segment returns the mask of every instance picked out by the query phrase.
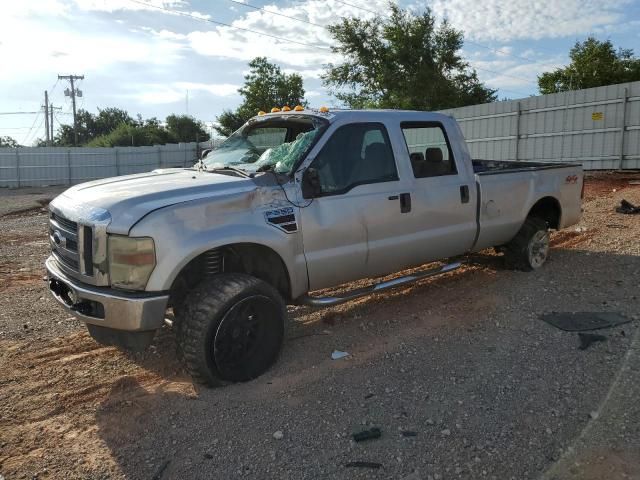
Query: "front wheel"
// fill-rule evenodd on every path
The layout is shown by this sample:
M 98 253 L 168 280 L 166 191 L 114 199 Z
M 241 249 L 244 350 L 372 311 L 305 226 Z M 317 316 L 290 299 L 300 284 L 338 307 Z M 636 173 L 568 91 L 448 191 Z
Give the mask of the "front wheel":
M 187 369 L 196 382 L 216 387 L 222 380 L 237 382 L 250 380 L 264 373 L 276 360 L 283 342 L 286 308 L 281 296 L 273 287 L 261 280 L 244 274 L 223 274 L 199 285 L 185 298 L 184 308 L 179 311 L 180 334 L 178 339 Z
M 548 226 L 546 221 L 536 217 L 528 217 L 516 236 L 505 246 L 505 256 L 509 264 L 518 269 L 526 271 L 530 271 L 538 269 L 544 264 L 548 257 L 550 246 L 550 235 Z

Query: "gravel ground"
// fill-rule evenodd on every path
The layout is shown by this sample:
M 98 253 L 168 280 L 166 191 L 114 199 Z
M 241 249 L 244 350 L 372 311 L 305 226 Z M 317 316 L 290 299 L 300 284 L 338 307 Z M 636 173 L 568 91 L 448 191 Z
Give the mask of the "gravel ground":
M 301 479 L 305 478 L 484 479 L 640 479 L 640 329 L 637 321 L 604 332 L 608 340 L 579 351 L 577 335 L 558 330 L 537 319 L 539 314 L 552 311 L 617 311 L 637 320 L 640 312 L 640 216 L 614 214 L 613 207 L 623 198 L 640 205 L 640 186 L 628 185 L 640 175 L 598 175 L 588 178 L 583 222 L 554 236 L 552 256 L 541 272 L 524 273 L 505 270 L 501 257 L 487 253 L 474 255 L 469 265 L 456 272 L 389 293 L 376 295 L 324 310 L 293 308 L 281 359 L 268 373 L 253 381 L 210 390 L 193 386 L 175 359 L 172 332 L 164 329 L 146 354 L 132 355 L 98 345 L 50 299 L 41 275 L 46 254 L 46 215 L 37 210 L 0 217 L 0 472 L 6 479 L 21 478 L 225 478 Z M 383 430 L 380 438 L 356 444 L 350 434 L 374 426 Z M 346 466 L 357 461 L 380 463 L 377 469 Z M 346 359 L 330 360 L 332 350 L 349 351 Z

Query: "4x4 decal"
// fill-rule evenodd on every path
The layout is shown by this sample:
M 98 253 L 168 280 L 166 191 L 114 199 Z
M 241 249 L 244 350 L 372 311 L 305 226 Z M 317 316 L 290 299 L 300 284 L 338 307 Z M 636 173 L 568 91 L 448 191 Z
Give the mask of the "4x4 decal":
M 293 207 L 285 207 L 282 208 L 271 210 L 265 212 L 265 218 L 268 223 L 282 230 L 287 233 L 291 233 L 296 232 L 298 227 Z

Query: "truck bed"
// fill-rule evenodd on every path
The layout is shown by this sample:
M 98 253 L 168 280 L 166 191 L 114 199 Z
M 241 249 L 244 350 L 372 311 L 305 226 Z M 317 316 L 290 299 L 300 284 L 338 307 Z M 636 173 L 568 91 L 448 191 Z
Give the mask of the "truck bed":
M 473 159 L 472 162 L 474 172 L 479 175 L 486 175 L 497 174 L 506 172 L 529 171 L 552 169 L 570 167 L 576 166 L 576 164 L 568 163 L 553 163 L 513 161 L 501 161 L 493 160 Z

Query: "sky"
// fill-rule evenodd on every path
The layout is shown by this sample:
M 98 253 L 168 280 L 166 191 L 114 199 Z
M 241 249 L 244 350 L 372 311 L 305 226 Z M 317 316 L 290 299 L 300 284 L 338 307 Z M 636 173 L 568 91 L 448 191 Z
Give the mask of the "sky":
M 263 55 L 286 71 L 302 74 L 308 102 L 313 106 L 336 106 L 336 100 L 330 97 L 319 79 L 327 63 L 341 61 L 331 51 L 332 40 L 324 27 L 346 17 L 370 18 L 388 15 L 388 0 L 266 0 L 3 0 L 0 21 L 0 136 L 9 135 L 26 146 L 45 136 L 43 113 L 7 114 L 11 112 L 41 112 L 46 89 L 55 109 L 54 127 L 72 123 L 71 101 L 64 93 L 69 81 L 56 79 L 58 75 L 85 75 L 76 85 L 83 92 L 77 106 L 95 113 L 98 108 L 119 107 L 134 115 L 164 119 L 168 114 L 189 114 L 210 126 L 224 109 L 234 109 L 242 101 L 237 91 L 242 84 L 249 59 Z M 466 36 L 462 53 L 487 86 L 498 89 L 499 98 L 519 99 L 537 93 L 537 74 L 568 64 L 568 52 L 574 43 L 591 35 L 601 40 L 611 39 L 615 46 L 633 49 L 640 56 L 640 0 L 430 0 L 424 1 L 394 0 L 403 7 L 419 11 L 429 6 L 439 20 L 446 19 Z

